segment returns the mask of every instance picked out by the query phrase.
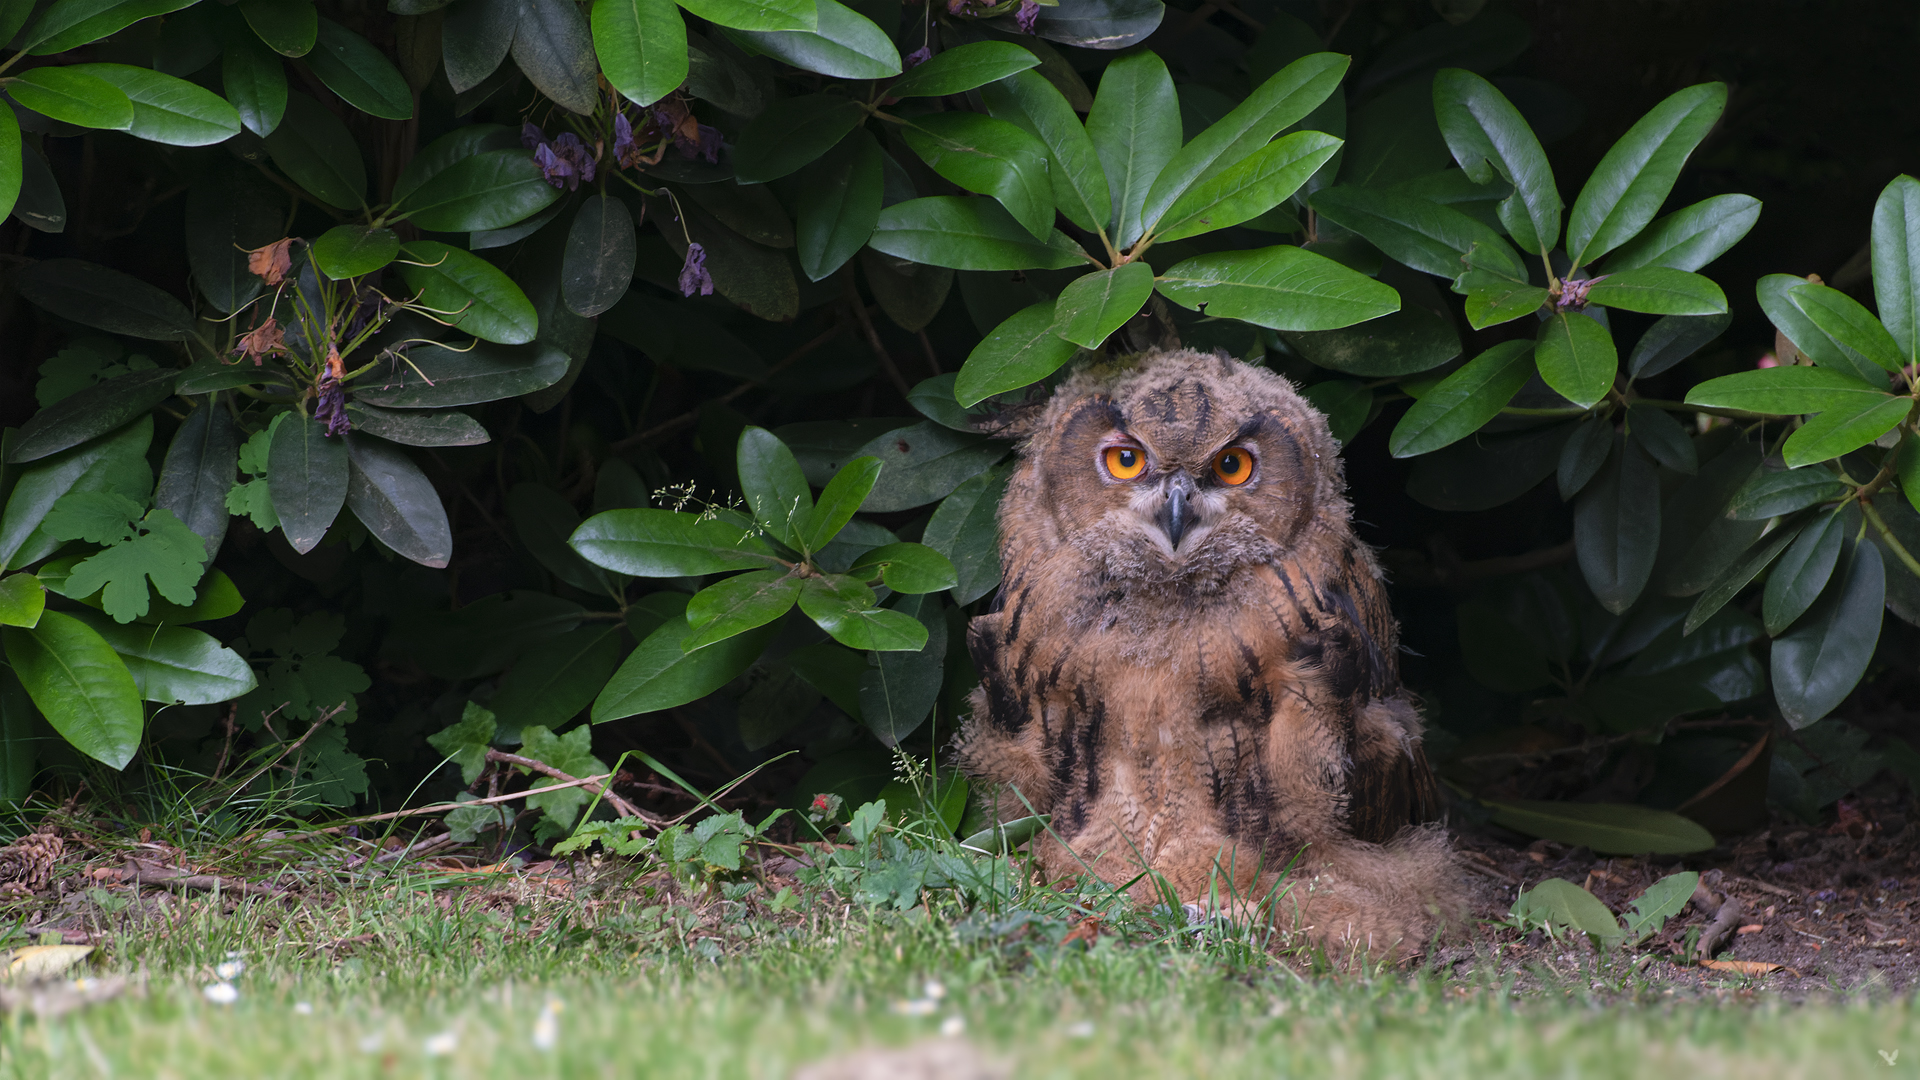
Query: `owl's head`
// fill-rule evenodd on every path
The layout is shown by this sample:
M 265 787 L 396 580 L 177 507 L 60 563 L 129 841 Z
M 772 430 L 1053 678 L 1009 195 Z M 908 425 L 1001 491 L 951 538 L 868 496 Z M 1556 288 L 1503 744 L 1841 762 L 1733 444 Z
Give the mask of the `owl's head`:
M 1338 450 L 1323 417 L 1278 374 L 1221 356 L 1185 350 L 1148 353 L 1089 366 L 1063 382 L 1043 409 L 1026 423 L 1025 463 L 1002 508 L 1002 530 L 1012 544 L 1062 545 L 1082 554 L 1103 582 L 1125 587 L 1169 590 L 1186 598 L 1220 588 L 1242 567 L 1269 562 L 1307 543 L 1315 530 L 1348 531 L 1348 511 Z

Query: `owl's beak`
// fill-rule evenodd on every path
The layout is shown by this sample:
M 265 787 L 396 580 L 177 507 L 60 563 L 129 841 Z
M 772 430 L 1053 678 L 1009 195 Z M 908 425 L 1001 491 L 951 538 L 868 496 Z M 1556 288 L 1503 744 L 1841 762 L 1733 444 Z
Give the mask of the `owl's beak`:
M 1165 501 L 1157 517 L 1157 522 L 1169 539 L 1170 546 L 1177 550 L 1182 537 L 1194 524 L 1196 517 L 1191 502 L 1196 489 L 1192 479 L 1183 472 L 1174 472 L 1165 483 Z

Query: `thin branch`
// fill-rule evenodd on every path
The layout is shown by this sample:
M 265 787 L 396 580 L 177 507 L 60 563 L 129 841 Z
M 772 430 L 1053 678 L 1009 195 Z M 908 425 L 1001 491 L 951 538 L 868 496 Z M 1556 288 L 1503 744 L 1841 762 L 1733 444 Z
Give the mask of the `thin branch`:
M 596 782 L 587 782 L 582 784 L 590 793 L 603 796 L 620 816 L 641 818 L 657 825 L 663 820 L 646 812 L 614 792 L 609 785 L 604 786 Z M 533 758 L 488 748 L 486 755 L 487 760 L 514 764 L 564 782 L 578 779 Z
M 1879 533 L 1882 541 L 1905 565 L 1907 569 L 1915 575 L 1920 577 L 1920 561 L 1898 539 L 1870 501 L 1862 499 L 1859 504 L 1867 519 Z
M 845 326 L 837 323 L 797 348 L 769 369 L 766 375 L 761 378 L 744 383 L 716 400 L 723 404 L 730 403 L 750 390 L 760 386 L 784 369 L 841 334 Z M 610 445 L 610 450 L 617 453 L 642 444 L 652 439 L 674 434 L 694 424 L 699 416 L 698 410 L 690 410 L 645 430 L 628 436 Z
M 318 831 L 328 833 L 336 833 L 346 828 L 376 822 L 445 812 L 461 808 L 491 805 L 523 799 L 536 795 L 610 781 L 612 773 L 576 779 L 548 786 L 463 802 L 442 802 L 421 807 L 347 819 Z
M 910 394 L 910 388 L 880 338 L 854 283 L 852 272 L 850 267 L 842 276 L 844 294 L 868 343 L 885 373 L 904 399 Z

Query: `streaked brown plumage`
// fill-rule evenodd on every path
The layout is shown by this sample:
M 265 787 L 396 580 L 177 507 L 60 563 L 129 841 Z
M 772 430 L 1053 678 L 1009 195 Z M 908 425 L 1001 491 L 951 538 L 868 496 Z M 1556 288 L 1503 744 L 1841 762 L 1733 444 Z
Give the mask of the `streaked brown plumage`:
M 1038 858 L 1055 875 L 1090 868 L 1106 881 L 1129 881 L 1146 865 L 1164 876 L 1183 899 L 1252 914 L 1297 858 L 1273 909 L 1281 926 L 1299 926 L 1320 941 L 1380 952 L 1417 950 L 1456 901 L 1458 886 L 1436 818 L 1438 794 L 1421 747 L 1421 720 L 1398 680 L 1397 631 L 1373 552 L 1353 535 L 1338 449 L 1323 418 L 1281 376 L 1226 358 L 1179 350 L 1096 364 L 1075 374 L 1016 428 L 1027 441 L 999 511 L 1004 578 L 995 612 L 972 620 L 968 642 L 983 679 L 961 741 L 961 762 L 976 776 L 1017 788 L 1068 845 L 1042 839 Z M 1151 900 L 1153 883 L 1143 879 L 1134 893 Z M 1002 814 L 1025 812 L 1010 798 Z

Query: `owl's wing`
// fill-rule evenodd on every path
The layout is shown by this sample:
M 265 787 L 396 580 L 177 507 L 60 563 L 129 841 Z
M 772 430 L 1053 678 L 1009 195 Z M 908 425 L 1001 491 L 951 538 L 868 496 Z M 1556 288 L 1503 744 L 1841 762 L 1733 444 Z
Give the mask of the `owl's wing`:
M 1267 598 L 1291 647 L 1291 656 L 1312 684 L 1308 697 L 1323 710 L 1345 748 L 1345 794 L 1349 829 L 1359 839 L 1382 843 L 1407 826 L 1437 819 L 1441 807 L 1436 781 L 1422 748 L 1420 719 L 1400 686 L 1396 660 L 1397 634 L 1385 593 L 1370 559 L 1348 548 L 1323 559 L 1289 558 L 1271 564 Z

